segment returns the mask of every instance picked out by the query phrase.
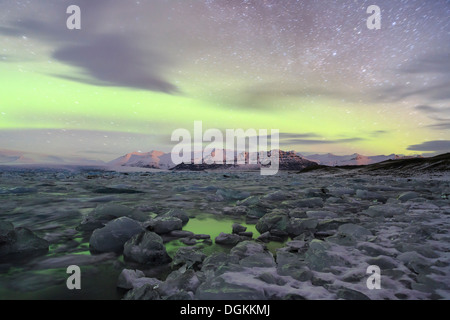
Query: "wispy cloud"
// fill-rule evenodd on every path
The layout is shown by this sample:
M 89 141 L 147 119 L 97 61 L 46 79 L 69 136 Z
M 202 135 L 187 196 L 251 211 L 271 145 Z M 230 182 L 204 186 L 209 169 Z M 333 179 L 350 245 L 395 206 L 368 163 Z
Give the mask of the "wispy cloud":
M 428 141 L 421 144 L 413 145 L 409 146 L 407 150 L 416 151 L 430 151 L 428 152 L 436 151 L 434 152 L 443 151 L 450 151 L 450 140 L 437 140 L 433 141 Z
M 78 0 L 77 4 L 90 9 L 83 11 L 82 30 L 76 31 L 70 31 L 65 26 L 64 15 L 49 16 L 49 20 L 25 19 L 13 22 L 6 26 L 0 27 L 0 34 L 16 37 L 26 35 L 44 43 L 50 44 L 54 47 L 52 58 L 63 63 L 78 68 L 79 72 L 75 74 L 55 74 L 54 76 L 80 82 L 104 86 L 113 86 L 124 87 L 161 92 L 172 94 L 180 92 L 177 86 L 167 80 L 164 75 L 166 67 L 170 66 L 172 62 L 167 54 L 163 55 L 156 50 L 156 46 L 150 38 L 143 38 L 125 33 L 119 33 L 114 29 L 104 32 L 104 26 L 111 17 L 105 17 L 104 13 L 110 5 L 115 6 L 119 13 L 122 7 L 127 4 L 114 1 L 110 2 Z M 62 4 L 42 3 L 41 11 L 51 10 L 55 6 L 63 13 L 69 2 L 64 0 Z M 6 58 L 3 62 L 15 62 Z
M 299 146 L 304 145 L 315 145 L 334 144 L 341 144 L 355 142 L 363 141 L 366 139 L 360 138 L 354 138 L 338 139 L 334 140 L 330 139 L 297 139 L 293 138 L 295 139 L 288 139 L 280 141 L 280 145 L 284 146 L 291 145 L 295 145 Z

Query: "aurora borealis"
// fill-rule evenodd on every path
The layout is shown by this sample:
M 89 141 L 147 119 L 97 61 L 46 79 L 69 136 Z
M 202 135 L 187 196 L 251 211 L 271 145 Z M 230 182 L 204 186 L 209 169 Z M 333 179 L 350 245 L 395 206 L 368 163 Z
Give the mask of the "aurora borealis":
M 177 128 L 191 129 L 195 120 L 202 120 L 205 127 L 224 129 L 280 129 L 281 149 L 310 153 L 332 152 L 338 154 L 360 153 L 368 155 L 397 153 L 410 154 L 442 153 L 450 150 L 450 1 L 396 0 L 347 0 L 337 1 L 313 0 L 144 0 L 137 1 L 109 0 L 28 1 L 0 0 L 0 149 L 29 151 L 107 160 L 132 151 L 171 150 L 170 133 Z M 81 30 L 68 30 L 66 9 L 70 4 L 81 7 Z M 377 4 L 381 9 L 381 30 L 368 30 L 366 8 Z

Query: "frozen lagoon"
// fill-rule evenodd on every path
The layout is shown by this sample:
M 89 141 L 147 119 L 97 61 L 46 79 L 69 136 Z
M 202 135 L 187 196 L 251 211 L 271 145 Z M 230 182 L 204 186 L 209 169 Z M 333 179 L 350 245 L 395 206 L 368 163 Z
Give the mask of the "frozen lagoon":
M 10 222 L 16 228 L 29 228 L 37 237 L 47 240 L 49 251 L 40 255 L 10 254 L 0 257 L 0 299 L 122 299 L 127 290 L 117 288 L 118 278 L 124 269 L 142 270 L 144 274 L 126 298 L 265 299 L 448 299 L 450 282 L 449 181 L 446 177 L 402 177 L 337 174 L 300 174 L 284 172 L 272 177 L 263 177 L 255 172 L 117 172 L 94 169 L 32 169 L 2 168 L 0 178 L 0 214 L 2 223 Z M 105 209 L 115 211 L 114 207 L 125 215 L 138 214 L 144 228 L 174 209 L 183 210 L 190 219 L 182 228 L 185 233 L 160 234 L 169 256 L 182 263 L 151 266 L 128 261 L 121 252 L 91 253 L 89 243 L 93 230 L 82 227 L 87 218 Z M 214 240 L 221 232 L 231 234 L 233 223 L 239 223 L 253 233 L 252 238 L 238 236 L 239 245 L 219 245 Z M 69 291 L 66 287 L 66 268 L 73 264 L 81 266 L 82 291 Z M 367 266 L 380 265 L 382 277 L 382 290 L 367 290 Z M 187 266 L 197 252 L 202 252 L 201 262 L 185 270 L 183 260 Z M 176 256 L 178 249 L 188 246 L 195 247 L 190 253 Z M 141 284 L 159 280 L 160 288 L 152 293 L 153 287 Z M 116 216 L 102 217 L 100 228 Z M 198 237 L 192 235 L 209 235 L 210 239 Z

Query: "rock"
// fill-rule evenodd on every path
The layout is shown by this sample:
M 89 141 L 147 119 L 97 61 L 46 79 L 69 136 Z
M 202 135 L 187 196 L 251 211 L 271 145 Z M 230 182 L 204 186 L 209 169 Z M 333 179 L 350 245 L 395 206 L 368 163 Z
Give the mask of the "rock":
M 338 290 L 337 295 L 338 299 L 351 300 L 370 300 L 370 298 L 358 291 L 346 288 L 345 288 Z
M 201 271 L 205 273 L 210 273 L 212 272 L 213 274 L 220 268 L 231 263 L 237 264 L 239 263 L 237 255 L 228 255 L 223 252 L 215 252 L 206 258 L 203 262 L 202 266 Z
M 177 218 L 181 220 L 183 224 L 185 224 L 189 221 L 189 217 L 187 213 L 184 211 L 180 209 L 172 209 L 170 210 L 164 214 L 162 215 L 165 217 L 173 217 Z
M 321 219 L 337 218 L 338 216 L 336 213 L 328 211 L 307 211 L 306 214 L 308 218 Z
M 267 268 L 275 266 L 275 262 L 272 253 L 268 251 L 265 245 L 251 241 L 243 241 L 230 250 L 230 255 L 237 257 L 240 265 L 244 267 L 255 268 L 253 267 Z
M 186 292 L 182 290 L 171 295 L 164 297 L 165 301 L 166 300 L 185 301 L 194 299 L 194 294 L 191 292 Z
M 186 237 L 189 238 L 194 236 L 194 233 L 189 231 L 183 230 L 174 230 L 167 234 L 167 235 L 174 238 L 182 238 Z
M 396 215 L 404 214 L 406 212 L 406 208 L 400 205 L 390 204 L 387 204 L 383 205 L 379 205 L 371 206 L 366 210 L 362 212 L 362 213 L 371 217 L 381 217 L 388 218 L 392 217 Z
M 107 203 L 109 204 L 103 204 L 96 207 L 92 213 L 92 217 L 98 220 L 104 219 L 111 220 L 117 218 L 126 216 L 137 221 L 143 222 L 147 219 L 147 215 L 141 211 L 123 205 L 117 204 Z
M 282 300 L 286 300 L 288 301 L 293 300 L 291 301 L 298 300 L 308 300 L 307 298 L 301 295 L 294 293 L 290 293 L 286 295 L 282 298 Z
M 8 243 L 12 243 L 15 238 L 14 227 L 12 223 L 5 221 L 0 221 L 0 246 L 3 244 Z
M 127 217 L 123 217 L 116 219 L 109 222 L 103 228 L 97 229 L 94 231 L 90 239 L 90 249 L 94 252 L 115 252 L 119 253 L 123 251 L 123 246 L 130 238 L 144 230 L 140 223 L 134 220 Z
M 223 196 L 215 194 L 210 194 L 206 195 L 205 199 L 210 202 L 221 202 L 225 200 Z
M 398 198 L 401 202 L 405 202 L 414 199 L 418 198 L 421 196 L 416 192 L 407 192 L 400 194 Z
M 288 214 L 282 212 L 276 211 L 267 214 L 260 218 L 256 225 L 256 229 L 262 234 L 268 231 L 272 233 L 276 230 L 286 232 L 287 227 L 289 222 L 289 218 Z
M 139 288 L 144 285 L 151 285 L 152 287 L 156 287 L 160 285 L 161 281 L 157 279 L 153 278 L 146 278 L 144 273 L 140 270 L 136 270 L 124 269 L 119 276 L 118 280 L 117 287 L 128 290 L 131 289 L 135 289 Z
M 194 239 L 201 240 L 207 240 L 211 238 L 211 236 L 207 234 L 195 234 L 192 236 Z
M 165 216 L 161 216 L 147 222 L 145 225 L 147 229 L 153 231 L 158 234 L 166 234 L 172 231 L 177 230 L 181 230 L 183 226 L 183 223 L 181 219 L 174 217 Z
M 345 246 L 354 245 L 358 241 L 365 241 L 369 240 L 372 235 L 370 231 L 363 227 L 353 224 L 344 224 L 339 227 L 336 235 L 325 239 L 329 242 L 332 242 L 341 245 Z
M 399 253 L 396 249 L 388 248 L 369 242 L 361 242 L 363 243 L 358 243 L 356 248 L 361 251 L 370 256 L 375 257 L 381 255 L 395 255 Z
M 249 210 L 247 207 L 243 206 L 236 206 L 234 207 L 226 207 L 223 209 L 223 213 L 226 215 L 239 216 L 245 215 L 247 214 Z
M 215 243 L 218 244 L 227 245 L 231 245 L 233 246 L 237 244 L 241 240 L 240 236 L 233 234 L 227 234 L 222 232 L 220 235 L 215 238 Z
M 306 213 L 303 209 L 299 208 L 294 208 L 289 210 L 289 217 L 292 218 L 299 218 L 303 219 L 308 218 L 308 217 Z
M 300 208 L 309 208 L 322 207 L 324 206 L 324 202 L 322 198 L 318 197 L 312 197 L 314 198 L 309 198 L 297 200 L 293 201 L 295 202 L 289 203 L 289 204 L 295 207 Z
M 44 254 L 48 252 L 49 244 L 47 241 L 39 237 L 30 230 L 26 228 L 22 227 L 15 228 L 13 233 L 11 234 L 10 225 L 4 223 L 3 228 L 4 238 L 12 237 L 11 241 L 0 244 L 0 257 L 8 255 L 20 255 L 20 257 L 29 256 L 34 256 Z
M 242 267 L 253 268 L 272 268 L 276 266 L 276 264 L 273 256 L 272 253 L 267 250 L 268 251 L 266 251 L 262 253 L 257 253 L 251 256 L 243 258 L 243 259 L 239 261 L 239 263 Z
M 126 300 L 160 300 L 160 296 L 158 291 L 154 287 L 153 285 L 149 284 L 143 284 L 145 285 L 138 287 L 140 288 L 133 289 L 127 292 L 123 299 Z
M 358 198 L 362 200 L 376 200 L 383 203 L 387 201 L 388 197 L 382 195 L 376 192 L 365 190 L 358 189 L 356 192 L 356 198 Z
M 178 250 L 173 258 L 172 265 L 171 263 L 172 268 L 178 267 L 185 264 L 187 268 L 198 269 L 201 265 L 206 256 L 199 248 L 193 247 L 183 247 Z
M 253 238 L 253 232 L 240 232 L 238 235 L 242 237 L 248 238 L 252 239 L 250 238 Z
M 278 191 L 273 192 L 266 195 L 262 197 L 262 200 L 271 201 L 283 201 L 291 198 L 292 196 L 290 193 L 282 190 L 278 190 Z
M 336 219 L 332 219 L 320 221 L 316 229 L 320 232 L 327 231 L 335 231 L 342 225 L 349 223 L 353 223 L 358 222 L 354 219 L 342 218 L 338 218 Z
M 224 276 L 219 276 L 210 279 L 201 284 L 198 288 L 195 294 L 195 299 L 200 300 L 238 300 L 242 301 L 249 300 L 265 300 L 267 299 L 264 294 L 264 290 L 261 288 L 246 286 L 241 284 L 233 283 L 229 282 L 222 277 Z
M 171 262 L 171 258 L 167 255 L 166 249 L 160 236 L 153 232 L 147 231 L 135 235 L 128 241 L 124 244 L 124 257 L 126 260 L 136 262 L 140 264 L 153 266 L 158 265 L 162 265 Z
M 259 204 L 260 200 L 261 199 L 257 196 L 251 196 L 243 200 L 237 201 L 236 205 L 239 206 L 244 206 L 248 207 L 250 206 L 254 206 L 258 204 Z
M 331 197 L 327 199 L 327 203 L 330 204 L 336 204 L 345 203 L 348 201 L 344 198 L 336 197 Z
M 286 243 L 286 247 L 289 248 L 290 251 L 301 251 L 307 248 L 307 246 L 305 241 L 298 240 L 294 240 Z
M 257 253 L 263 253 L 267 251 L 267 248 L 262 244 L 251 241 L 245 241 L 241 242 L 231 249 L 230 254 L 230 255 L 238 257 L 238 259 L 243 259 L 243 258 L 251 256 Z
M 247 229 L 248 228 L 241 225 L 240 224 L 234 223 L 232 226 L 232 233 L 234 234 L 238 234 L 246 231 Z
M 269 231 L 265 231 L 267 232 L 261 234 L 257 239 L 259 241 L 267 243 L 271 241 L 270 240 L 271 235 Z
M 398 263 L 393 258 L 385 256 L 379 256 L 377 257 L 368 259 L 367 262 L 370 265 L 375 265 L 379 267 L 380 267 L 381 270 L 393 269 L 397 267 Z
M 439 254 L 428 245 L 424 244 L 399 243 L 397 247 L 399 251 L 403 252 L 414 251 L 427 258 L 436 259 L 440 257 Z
M 283 286 L 287 283 L 283 278 L 279 277 L 275 277 L 274 274 L 266 272 L 261 274 L 256 278 L 268 284 L 272 285 Z
M 430 262 L 423 256 L 414 251 L 408 251 L 410 252 L 405 252 L 397 256 L 397 261 L 398 260 L 404 263 L 404 265 L 417 274 L 429 273 L 430 269 Z
M 118 204 L 108 203 L 106 204 L 102 204 L 98 206 L 91 212 L 86 216 L 85 216 L 80 224 L 77 229 L 84 231 L 92 231 L 96 229 L 101 228 L 107 223 L 112 220 L 122 217 L 127 217 L 140 222 L 144 222 L 148 217 L 146 214 L 138 210 L 125 206 Z
M 318 223 L 317 219 L 307 219 L 291 218 L 286 229 L 287 233 L 292 237 L 295 237 L 300 235 L 306 231 L 307 230 L 313 230 L 317 227 Z
M 314 197 L 324 198 L 326 197 L 329 190 L 325 188 L 308 188 L 303 191 L 305 195 L 306 198 L 316 198 Z
M 313 270 L 322 272 L 336 267 L 343 266 L 347 265 L 347 262 L 341 257 L 337 253 L 333 253 L 332 246 L 328 243 L 317 239 L 311 241 L 308 249 L 305 255 L 305 263 Z
M 329 194 L 334 196 L 338 198 L 344 195 L 346 195 L 351 196 L 355 194 L 355 190 L 353 188 L 343 187 L 336 187 L 332 188 L 329 188 Z
M 200 280 L 198 279 L 197 275 L 194 270 L 181 268 L 182 269 L 172 272 L 160 286 L 159 291 L 162 296 L 169 296 L 175 294 L 180 291 L 192 292 L 196 291 L 200 284 Z
M 328 231 L 322 231 L 314 232 L 314 238 L 316 238 L 320 240 L 324 240 L 326 238 L 333 236 L 335 233 L 335 231 L 330 230 Z M 295 239 L 298 237 L 294 238 Z
M 185 238 L 181 238 L 180 241 L 181 242 L 186 245 L 191 246 L 195 245 L 197 244 L 197 240 L 193 238 L 189 237 Z
M 248 211 L 246 216 L 247 220 L 257 220 L 267 214 L 268 210 L 266 207 L 257 205 L 259 206 L 255 206 L 249 207 L 249 211 Z
M 365 228 L 357 225 L 349 223 L 350 224 L 345 224 L 340 226 L 338 229 L 338 233 L 350 236 L 358 240 L 367 239 L 367 237 L 373 236 L 372 232 Z
M 305 281 L 309 281 L 312 277 L 312 273 L 306 264 L 302 261 L 301 256 L 297 253 L 288 252 L 287 250 L 279 249 L 277 252 L 277 273 L 282 276 L 289 276 L 296 280 L 304 282 Z
M 216 191 L 216 195 L 223 197 L 226 200 L 243 200 L 249 197 L 250 195 L 250 193 L 242 191 L 233 190 L 229 189 L 219 189 Z

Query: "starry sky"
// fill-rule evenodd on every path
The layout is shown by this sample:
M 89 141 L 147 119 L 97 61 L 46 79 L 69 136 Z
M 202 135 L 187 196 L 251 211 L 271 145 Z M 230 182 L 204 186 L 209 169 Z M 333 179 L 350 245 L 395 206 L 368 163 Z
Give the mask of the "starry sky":
M 366 154 L 436 154 L 450 151 L 450 0 L 394 0 L 147 0 L 58 0 L 38 1 L 0 0 L 0 149 L 16 150 L 82 157 L 107 161 L 128 152 L 158 150 L 169 152 L 174 144 L 169 137 L 177 127 L 193 131 L 193 121 L 202 120 L 204 129 L 279 129 L 281 149 L 305 153 Z M 81 9 L 81 30 L 67 30 L 68 5 L 78 5 Z M 367 9 L 372 4 L 381 8 L 381 30 L 367 29 Z

